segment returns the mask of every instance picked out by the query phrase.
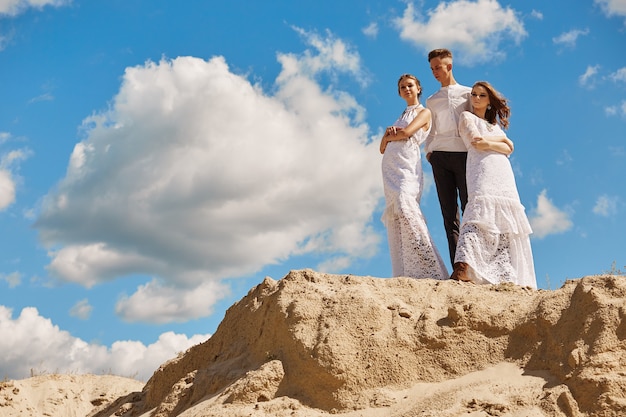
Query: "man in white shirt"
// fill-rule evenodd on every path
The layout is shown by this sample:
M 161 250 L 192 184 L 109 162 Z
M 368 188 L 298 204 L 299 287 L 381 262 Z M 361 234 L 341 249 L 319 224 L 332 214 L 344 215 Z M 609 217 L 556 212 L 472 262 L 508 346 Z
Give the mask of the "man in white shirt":
M 441 83 L 441 88 L 427 99 L 426 107 L 430 109 L 432 114 L 432 126 L 430 134 L 425 143 L 426 158 L 431 164 L 443 218 L 449 249 L 451 263 L 454 264 L 454 260 L 460 225 L 459 200 L 462 213 L 467 202 L 466 169 L 467 150 L 459 133 L 458 126 L 459 117 L 462 112 L 472 108 L 469 100 L 471 88 L 457 83 L 452 72 L 452 53 L 446 49 L 436 49 L 427 54 L 433 76 Z

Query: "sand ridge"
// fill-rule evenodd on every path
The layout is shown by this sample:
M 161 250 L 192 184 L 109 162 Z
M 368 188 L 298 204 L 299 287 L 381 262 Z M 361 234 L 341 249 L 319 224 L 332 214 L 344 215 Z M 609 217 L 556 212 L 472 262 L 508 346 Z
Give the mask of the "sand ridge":
M 213 337 L 158 368 L 140 392 L 134 390 L 107 405 L 83 414 L 92 417 L 119 416 L 163 417 L 222 416 L 321 416 L 333 414 L 368 417 L 389 416 L 524 416 L 585 417 L 626 415 L 626 277 L 612 275 L 592 276 L 566 281 L 562 288 L 553 291 L 524 288 L 512 285 L 482 286 L 446 280 L 361 277 L 303 270 L 292 271 L 280 281 L 268 277 L 229 309 Z

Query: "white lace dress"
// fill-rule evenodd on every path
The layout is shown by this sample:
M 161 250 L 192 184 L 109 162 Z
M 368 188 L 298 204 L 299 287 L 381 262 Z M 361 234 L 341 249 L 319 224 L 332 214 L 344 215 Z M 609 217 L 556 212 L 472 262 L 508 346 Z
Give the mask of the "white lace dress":
M 389 142 L 382 158 L 382 173 L 386 205 L 382 219 L 387 229 L 393 276 L 404 276 L 416 278 L 448 279 L 449 275 L 441 257 L 432 240 L 419 204 L 423 188 L 423 177 L 420 147 L 429 133 L 421 129 L 407 140 Z M 393 126 L 406 127 L 423 107 L 422 105 L 415 105 L 407 107 Z
M 468 202 L 463 215 L 455 258 L 455 262 L 466 262 L 470 267 L 469 276 L 475 283 L 489 283 L 494 284 L 508 282 L 523 286 L 537 287 L 532 254 L 529 236 L 532 230 L 519 197 L 513 172 L 509 159 L 506 155 L 492 151 L 478 151 L 470 143 L 473 137 L 507 136 L 499 125 L 492 125 L 470 112 L 462 112 L 459 123 L 459 131 L 468 149 L 467 172 Z

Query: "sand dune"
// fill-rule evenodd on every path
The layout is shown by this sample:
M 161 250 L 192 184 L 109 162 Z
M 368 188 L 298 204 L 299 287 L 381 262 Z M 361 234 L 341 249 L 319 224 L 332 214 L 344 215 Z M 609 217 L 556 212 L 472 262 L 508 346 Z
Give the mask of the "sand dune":
M 566 282 L 562 288 L 552 291 L 523 288 L 510 285 L 482 286 L 459 282 L 398 278 L 388 279 L 326 274 L 305 270 L 291 272 L 279 281 L 267 278 L 231 307 L 213 337 L 160 367 L 145 385 L 136 381 L 108 376 L 79 375 L 67 376 L 50 375 L 18 381 L 7 381 L 0 385 L 0 416 L 139 416 L 143 417 L 256 416 L 320 416 L 336 414 L 353 417 L 404 416 L 442 417 L 515 416 L 601 417 L 626 415 L 626 278 L 621 276 L 591 276 Z

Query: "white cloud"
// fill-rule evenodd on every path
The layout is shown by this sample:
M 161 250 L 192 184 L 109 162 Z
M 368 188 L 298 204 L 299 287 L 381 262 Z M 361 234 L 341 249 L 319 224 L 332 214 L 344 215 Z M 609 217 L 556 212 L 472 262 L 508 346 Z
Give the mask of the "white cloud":
M 615 72 L 609 75 L 609 77 L 612 81 L 617 82 L 626 82 L 626 67 L 622 67 Z
M 308 32 L 303 29 L 296 27 L 292 27 L 303 39 L 307 44 L 315 49 L 313 53 L 307 51 L 299 57 L 292 54 L 279 54 L 279 59 L 283 65 L 283 73 L 278 77 L 278 82 L 295 74 L 312 78 L 322 72 L 324 72 L 334 75 L 339 72 L 346 72 L 352 74 L 355 79 L 363 85 L 367 84 L 369 80 L 362 68 L 361 60 L 359 54 L 341 39 L 336 39 L 328 30 L 323 37 L 314 32 Z
M 622 16 L 626 16 L 626 0 L 595 0 L 595 3 L 600 5 L 603 11 L 609 16 L 615 16 L 613 15 Z
M 73 0 L 0 0 L 0 15 L 15 16 L 30 8 L 42 9 L 46 6 L 60 7 L 71 3 Z
M 167 286 L 155 281 L 153 281 L 140 287 L 131 297 L 123 296 L 116 305 L 116 313 L 125 321 L 139 321 L 151 323 L 165 323 L 175 321 L 183 322 L 189 319 L 208 316 L 212 313 L 212 305 L 229 294 L 229 288 L 214 281 L 209 281 L 191 289 L 185 288 L 179 288 L 173 285 Z
M 334 258 L 330 258 L 321 263 L 317 266 L 316 270 L 320 272 L 324 272 L 338 270 L 348 267 L 351 263 L 351 260 L 347 257 L 336 257 Z
M 558 36 L 552 39 L 554 43 L 560 45 L 564 45 L 568 47 L 574 47 L 579 36 L 583 36 L 589 34 L 589 29 L 579 30 L 580 29 L 575 29 L 568 32 L 565 32 Z
M 33 153 L 27 149 L 20 149 L 7 152 L 0 157 L 0 211 L 7 209 L 12 204 L 15 202 L 16 196 L 17 183 L 20 179 L 16 173 L 19 168 L 19 163 L 29 157 Z M 0 143 L 8 138 L 5 138 L 0 138 Z
M 127 271 L 137 271 L 148 270 L 157 271 L 162 274 L 170 272 L 163 261 L 158 261 L 134 252 L 125 252 L 108 247 L 105 243 L 100 242 L 80 245 L 69 245 L 55 251 L 51 251 L 47 254 L 53 259 L 47 268 L 65 281 L 81 284 L 89 288 L 101 282 L 113 280 Z M 65 197 L 61 196 L 63 203 L 59 203 L 59 209 L 63 210 L 68 207 Z
M 8 274 L 0 274 L 0 280 L 6 281 L 9 287 L 10 288 L 14 288 L 21 284 L 22 274 L 16 271 Z
M 93 306 L 90 305 L 88 299 L 84 299 L 79 301 L 71 308 L 69 313 L 71 317 L 76 317 L 82 320 L 87 320 L 90 316 L 93 309 Z
M 0 211 L 4 210 L 12 204 L 15 200 L 16 187 L 10 172 L 6 170 L 0 170 Z
M 379 30 L 378 25 L 376 22 L 372 22 L 366 27 L 361 31 L 367 36 L 372 38 L 376 38 Z
M 622 101 L 621 105 L 617 105 L 609 106 L 605 107 L 605 113 L 609 116 L 614 116 L 619 114 L 622 116 L 626 117 L 626 101 Z
M 30 376 L 31 371 L 43 373 L 91 373 L 95 374 L 110 373 L 146 381 L 161 364 L 192 346 L 207 340 L 210 335 L 195 335 L 189 338 L 184 335 L 167 332 L 162 334 L 156 342 L 147 346 L 137 341 L 116 341 L 110 348 L 100 345 L 88 343 L 72 336 L 66 331 L 61 330 L 47 318 L 41 316 L 35 307 L 24 308 L 16 319 L 12 319 L 12 310 L 4 306 L 0 306 L 0 332 L 3 336 L 0 340 L 0 373 L 3 377 L 11 379 L 21 379 Z
M 29 100 L 28 102 L 29 104 L 46 101 L 52 101 L 54 100 L 54 96 L 50 93 L 44 93 L 40 95 Z
M 544 17 L 542 12 L 538 11 L 533 9 L 531 13 L 531 16 L 536 19 L 539 20 L 543 20 Z
M 18 149 L 5 153 L 0 160 L 0 167 L 5 168 L 10 167 L 15 164 L 26 159 L 31 155 L 31 151 L 27 149 Z
M 505 55 L 503 45 L 505 37 L 511 39 L 518 45 L 527 34 L 522 22 L 518 17 L 516 12 L 510 8 L 502 8 L 497 0 L 480 0 L 476 1 L 459 0 L 448 2 L 442 2 L 434 9 L 428 10 L 425 16 L 417 10 L 413 3 L 408 3 L 402 17 L 396 19 L 395 23 L 401 27 L 401 38 L 421 47 L 427 51 L 444 46 L 452 50 L 459 62 L 470 64 L 490 61 L 496 59 L 502 59 Z
M 599 71 L 600 65 L 596 65 L 594 66 L 588 66 L 584 74 L 579 77 L 579 84 L 584 87 L 591 88 L 595 87 L 595 77 Z
M 542 238 L 548 235 L 562 233 L 568 230 L 570 230 L 573 224 L 567 213 L 557 208 L 547 196 L 547 191 L 544 189 L 538 196 L 537 206 L 529 218 L 533 231 L 533 237 Z
M 617 210 L 618 206 L 619 198 L 616 196 L 601 195 L 597 200 L 595 205 L 593 208 L 593 213 L 606 217 L 617 214 Z
M 163 305 L 182 296 L 191 305 L 167 311 L 155 320 L 182 320 L 208 313 L 216 300 L 225 293 L 218 281 L 256 272 L 266 265 L 281 262 L 293 255 L 324 252 L 354 260 L 374 254 L 380 238 L 371 228 L 372 214 L 383 194 L 377 167 L 381 163 L 375 144 L 368 139 L 368 126 L 362 122 L 364 111 L 352 97 L 329 86 L 323 90 L 314 77 L 328 74 L 365 80 L 358 55 L 342 42 L 330 36 L 324 38 L 298 30 L 315 49 L 301 54 L 278 54 L 282 67 L 272 96 L 230 70 L 222 56 L 206 60 L 185 56 L 126 69 L 120 90 L 108 111 L 95 114 L 84 121 L 84 139 L 74 147 L 65 178 L 45 197 L 36 227 L 51 256 L 48 271 L 59 279 L 89 286 L 130 275 L 150 276 L 154 280 L 119 302 L 118 311 L 126 320 L 147 319 L 148 296 Z M 205 297 L 183 296 L 196 291 Z

